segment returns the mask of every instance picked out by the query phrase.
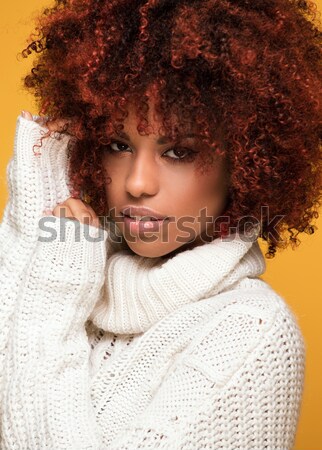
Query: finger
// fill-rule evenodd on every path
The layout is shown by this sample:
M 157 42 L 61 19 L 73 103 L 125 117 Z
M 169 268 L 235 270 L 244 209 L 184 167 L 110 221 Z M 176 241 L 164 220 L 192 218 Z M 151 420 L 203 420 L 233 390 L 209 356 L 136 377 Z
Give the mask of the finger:
M 29 111 L 24 111 L 24 109 L 21 113 L 21 114 L 25 119 L 29 120 L 33 120 L 33 116 L 32 115 Z
M 83 210 L 85 209 L 86 210 L 90 213 L 92 218 L 94 219 L 97 218 L 98 220 L 98 217 L 94 209 L 87 203 L 80 199 L 74 197 L 70 197 L 63 203 L 67 203 L 71 208 L 79 208 Z
M 87 209 L 88 208 L 91 213 L 93 220 L 93 225 L 100 228 L 101 224 L 98 217 L 96 213 L 92 207 L 90 205 L 86 204 Z
M 99 221 L 96 215 L 92 209 L 90 210 L 87 205 L 86 205 L 79 199 L 74 198 L 70 197 L 62 204 L 67 206 L 70 211 L 72 216 L 82 223 L 99 227 Z
M 86 206 L 80 206 L 76 212 L 73 208 L 72 210 L 73 214 L 80 222 L 94 226 L 99 227 L 100 225 L 98 218 L 95 213 L 93 214 L 91 210 Z
M 54 216 L 62 218 L 77 219 L 73 214 L 73 213 L 69 207 L 64 204 L 58 204 L 52 211 L 52 213 Z
M 61 131 L 65 130 L 70 122 L 70 120 L 61 118 L 54 120 L 48 120 L 48 118 L 47 117 L 37 116 L 34 117 L 29 111 L 22 110 L 21 113 L 22 117 L 28 120 L 31 120 L 36 122 L 41 125 L 42 125 L 47 128 L 51 131 Z
M 22 110 L 21 113 L 22 117 L 26 119 L 34 122 L 45 128 L 46 128 L 46 124 L 47 118 L 43 116 L 36 116 L 38 115 L 33 116 L 29 111 L 26 111 Z
M 53 211 L 49 209 L 47 209 L 43 211 L 43 215 L 47 216 L 52 215 L 53 215 Z

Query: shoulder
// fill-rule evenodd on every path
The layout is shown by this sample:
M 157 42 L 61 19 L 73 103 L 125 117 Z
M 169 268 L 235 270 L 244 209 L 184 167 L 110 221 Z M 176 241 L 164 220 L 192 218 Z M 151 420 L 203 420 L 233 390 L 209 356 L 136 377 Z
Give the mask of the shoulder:
M 257 367 L 256 362 L 265 360 L 265 368 L 268 377 L 271 369 L 284 367 L 284 377 L 294 376 L 299 379 L 303 377 L 305 354 L 305 347 L 304 340 L 295 315 L 282 297 L 278 294 L 264 281 L 258 279 L 251 286 L 245 285 L 237 290 L 232 290 L 208 300 L 215 302 L 218 297 L 226 298 L 221 308 L 208 318 L 190 346 L 189 351 L 189 358 L 194 361 L 199 367 L 207 371 L 208 376 L 218 383 L 225 383 L 237 373 L 250 366 Z M 278 372 L 283 378 L 283 373 Z
M 220 308 L 204 323 L 204 327 L 191 345 L 188 353 L 183 358 L 183 362 L 189 375 L 186 382 L 194 388 L 196 379 L 202 380 L 202 386 L 206 386 L 207 395 L 202 398 L 202 410 L 198 417 L 202 417 L 204 424 L 210 423 L 216 432 L 213 438 L 214 448 L 240 448 L 243 441 L 243 448 L 264 448 L 292 449 L 300 408 L 304 382 L 304 347 L 302 335 L 295 316 L 282 297 L 266 286 L 256 283 L 256 287 L 239 289 L 234 293 L 230 291 L 213 298 L 214 303 L 218 299 L 224 306 Z

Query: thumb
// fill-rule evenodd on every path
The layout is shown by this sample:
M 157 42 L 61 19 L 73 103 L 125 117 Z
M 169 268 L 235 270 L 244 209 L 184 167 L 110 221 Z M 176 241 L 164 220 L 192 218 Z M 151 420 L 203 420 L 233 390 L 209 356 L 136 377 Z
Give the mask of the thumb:
M 28 120 L 33 120 L 33 118 L 32 114 L 28 111 L 22 110 L 21 113 L 22 117 L 23 117 Z

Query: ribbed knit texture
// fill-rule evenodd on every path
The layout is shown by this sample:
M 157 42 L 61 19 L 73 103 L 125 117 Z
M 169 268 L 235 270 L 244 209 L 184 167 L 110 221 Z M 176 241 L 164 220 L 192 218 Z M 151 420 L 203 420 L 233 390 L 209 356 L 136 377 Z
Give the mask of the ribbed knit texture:
M 104 287 L 101 298 L 90 318 L 97 327 L 120 334 L 144 332 L 153 324 L 173 311 L 189 303 L 218 294 L 246 276 L 255 277 L 262 274 L 265 269 L 265 262 L 258 244 L 244 238 L 235 236 L 225 240 L 218 239 L 209 244 L 197 247 L 178 254 L 166 262 L 161 258 L 148 258 L 132 254 L 126 250 L 122 250 L 111 256 L 107 262 Z
M 10 196 L 0 228 L 0 358 L 1 450 L 64 450 L 135 450 L 139 449 L 188 450 L 228 450 L 291 449 L 294 441 L 303 387 L 304 361 L 304 344 L 296 319 L 284 301 L 260 276 L 265 270 L 265 261 L 257 242 L 239 234 L 215 240 L 168 258 L 144 258 L 113 242 L 113 232 L 50 216 L 50 228 L 57 233 L 57 238 L 46 243 L 47 233 L 38 223 L 43 209 L 54 205 L 68 197 L 66 170 L 66 149 L 68 138 L 58 141 L 52 137 L 43 141 L 42 156 L 34 157 L 32 147 L 44 129 L 39 124 L 18 117 L 14 154 L 7 171 Z M 86 233 L 97 239 L 90 242 Z

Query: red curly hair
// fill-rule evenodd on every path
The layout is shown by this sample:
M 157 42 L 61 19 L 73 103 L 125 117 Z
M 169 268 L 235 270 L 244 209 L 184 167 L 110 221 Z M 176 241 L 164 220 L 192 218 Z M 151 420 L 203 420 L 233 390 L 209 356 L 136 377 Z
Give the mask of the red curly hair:
M 152 96 L 165 133 L 174 138 L 179 134 L 191 131 L 192 125 L 203 137 L 204 149 L 199 167 L 204 170 L 218 155 L 226 158 L 230 181 L 229 196 L 218 235 L 224 234 L 227 216 L 231 227 L 242 228 L 244 218 L 253 217 L 261 223 L 260 237 L 268 243 L 267 258 L 274 256 L 277 248 L 285 248 L 290 242 L 293 248 L 299 244 L 298 233 L 314 233 L 313 219 L 318 217 L 322 191 L 321 136 L 321 33 L 316 4 L 304 0 L 57 0 L 55 5 L 42 11 L 37 20 L 37 35 L 32 34 L 22 54 L 25 58 L 33 51 L 38 54 L 32 71 L 23 78 L 24 86 L 35 94 L 40 114 L 52 118 L 69 118 L 69 128 L 62 131 L 72 135 L 70 150 L 70 178 L 75 194 L 86 191 L 97 214 L 102 216 L 108 209 L 104 188 L 106 180 L 101 162 L 102 153 L 114 131 L 121 129 L 130 104 L 135 105 L 142 132 L 147 132 L 148 100 Z M 276 224 L 271 219 L 278 216 L 283 218 Z

